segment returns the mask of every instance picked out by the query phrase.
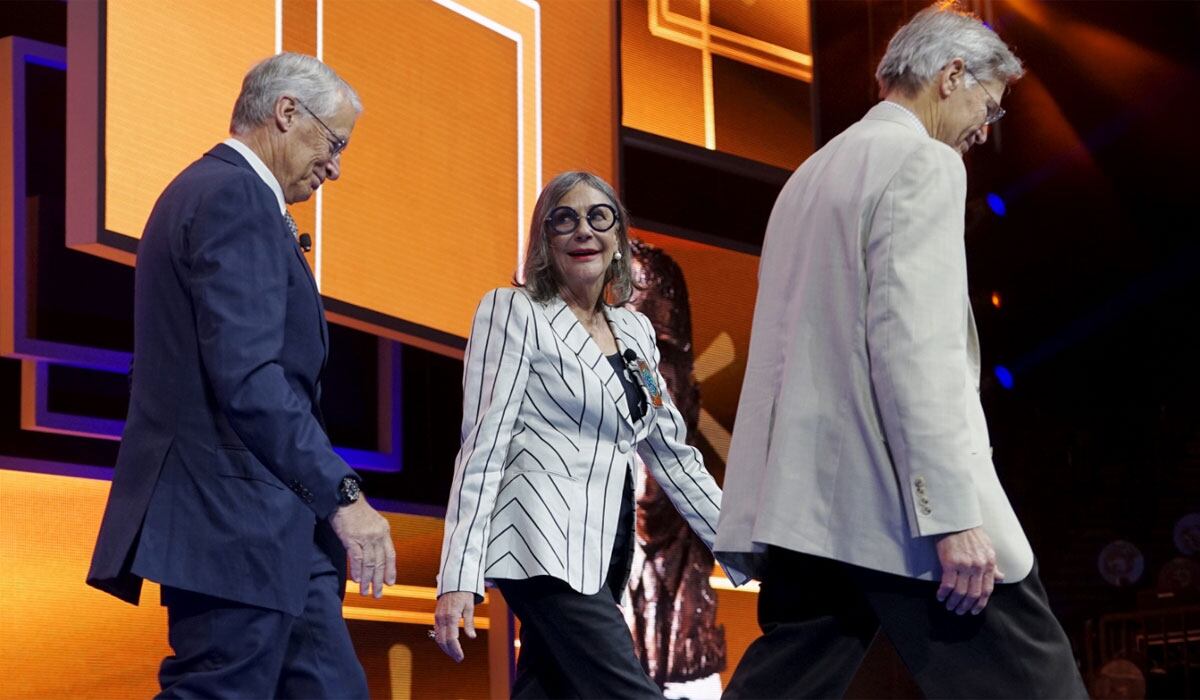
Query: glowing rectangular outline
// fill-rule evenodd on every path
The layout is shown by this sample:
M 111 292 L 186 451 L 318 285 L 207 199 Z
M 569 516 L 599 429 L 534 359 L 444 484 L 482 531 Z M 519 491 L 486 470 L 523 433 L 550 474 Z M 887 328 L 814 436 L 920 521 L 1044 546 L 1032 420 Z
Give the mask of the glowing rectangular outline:
M 0 189 L 11 188 L 11 218 L 0 222 L 0 241 L 11 249 L 11 260 L 4 256 L 4 262 L 12 264 L 12 270 L 4 269 L 4 285 L 12 285 L 11 290 L 6 287 L 0 297 L 12 301 L 0 310 L 0 354 L 14 358 L 54 360 L 63 364 L 122 372 L 128 370 L 131 353 L 28 337 L 27 312 L 28 300 L 25 267 L 27 243 L 27 186 L 25 180 L 26 153 L 25 134 L 25 65 L 30 63 L 66 70 L 67 53 L 64 48 L 13 36 L 5 41 L 11 41 L 11 76 L 5 76 L 12 89 L 5 106 L 11 110 L 11 131 L 0 136 L 11 144 L 11 163 L 5 164 L 5 174 L 0 177 L 8 183 Z
M 51 411 L 49 407 L 48 389 L 49 385 L 48 374 L 51 363 L 34 359 L 23 359 L 21 363 L 20 412 L 20 423 L 22 431 L 51 433 L 120 441 L 125 421 Z
M 717 26 L 713 26 L 705 20 L 696 20 L 669 9 L 669 0 L 650 0 L 649 21 L 652 34 L 696 48 L 707 48 L 712 51 L 766 70 L 786 75 L 808 82 L 812 80 L 812 56 L 759 39 Z M 708 0 L 702 0 L 702 13 L 707 14 Z M 700 34 L 700 38 L 688 34 L 682 28 L 689 29 Z M 712 43 L 713 38 L 728 42 L 728 44 Z M 768 58 L 752 53 L 753 50 L 765 54 Z M 668 27 L 667 23 L 673 24 L 676 28 Z
M 523 267 L 526 243 L 525 128 L 524 67 L 524 40 L 520 32 L 504 26 L 492 19 L 453 0 L 431 0 L 436 4 L 503 36 L 516 44 L 517 54 L 517 173 L 518 195 L 517 232 L 517 270 Z M 540 193 L 542 185 L 542 84 L 540 26 L 540 4 L 534 0 L 516 0 L 534 12 L 534 55 L 535 189 Z M 317 190 L 315 202 L 314 244 L 315 249 L 314 276 L 319 289 L 322 283 L 322 250 L 320 244 L 322 233 L 323 205 L 322 190 Z M 324 0 L 317 0 L 316 34 L 317 58 L 323 60 L 323 24 Z M 281 15 L 277 15 L 277 54 L 281 49 Z M 282 0 L 276 0 L 277 13 L 281 11 Z
M 716 151 L 716 138 L 712 67 L 712 54 L 716 53 L 752 66 L 809 82 L 813 79 L 812 56 L 710 24 L 710 0 L 700 0 L 701 19 L 697 20 L 669 10 L 669 0 L 648 0 L 648 26 L 650 35 L 701 50 L 701 59 L 705 136 L 705 148 Z M 736 48 L 737 44 L 767 56 Z M 685 28 L 699 35 L 695 36 L 680 28 Z M 728 43 L 713 42 L 715 37 Z M 673 23 L 675 27 L 668 27 L 666 23 Z
M 67 243 L 70 248 L 128 265 L 134 265 L 137 239 L 126 234 L 108 231 L 99 217 L 104 205 L 103 178 L 94 175 L 104 161 L 98 149 L 104 137 L 96 132 L 96 122 L 85 115 L 98 114 L 102 124 L 103 81 L 98 74 L 75 70 L 68 75 L 68 134 L 76 143 L 68 150 L 83 167 L 67 169 Z M 440 5 L 509 38 L 518 37 L 519 105 L 518 170 L 523 172 L 531 154 L 535 164 L 529 178 L 519 171 L 519 187 L 516 267 L 523 265 L 526 241 L 526 197 L 531 188 L 539 193 L 543 184 L 543 137 L 540 3 L 535 0 L 509 0 L 532 11 L 532 52 L 526 57 L 527 40 L 520 39 L 521 34 L 453 0 L 433 0 Z M 353 302 L 327 296 L 327 316 L 338 323 L 452 357 L 460 357 L 466 337 L 369 308 L 356 307 Z M 73 2 L 68 4 L 69 53 L 81 66 L 104 65 L 105 47 L 97 42 L 104 34 L 103 3 Z M 534 137 L 530 148 L 525 148 L 526 123 L 525 95 L 526 58 L 532 65 L 534 79 L 532 89 L 533 111 L 531 120 Z M 283 0 L 275 0 L 275 50 L 283 49 Z M 318 190 L 314 236 L 318 244 L 322 236 L 323 201 Z M 323 261 L 319 244 L 314 257 L 314 276 L 320 285 Z M 323 0 L 318 21 L 322 35 L 317 37 L 323 55 Z

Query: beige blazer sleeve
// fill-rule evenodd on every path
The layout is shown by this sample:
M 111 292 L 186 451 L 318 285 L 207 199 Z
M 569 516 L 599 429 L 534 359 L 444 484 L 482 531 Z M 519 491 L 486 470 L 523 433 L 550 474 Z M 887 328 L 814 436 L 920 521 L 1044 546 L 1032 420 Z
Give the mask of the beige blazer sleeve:
M 909 156 L 882 195 L 867 241 L 866 260 L 868 280 L 867 331 L 871 383 L 877 396 L 886 439 L 906 501 L 906 513 L 913 532 L 926 536 L 978 527 L 982 522 L 979 501 L 970 466 L 961 459 L 972 452 L 967 402 L 977 399 L 965 365 L 968 316 L 963 300 L 968 294 L 963 228 L 966 181 L 963 163 L 954 151 L 932 141 Z

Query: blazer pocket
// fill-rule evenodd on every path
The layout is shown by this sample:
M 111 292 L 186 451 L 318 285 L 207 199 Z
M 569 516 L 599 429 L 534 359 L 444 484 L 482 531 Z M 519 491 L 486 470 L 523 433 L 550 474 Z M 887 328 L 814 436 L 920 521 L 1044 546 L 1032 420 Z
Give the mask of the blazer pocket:
M 505 472 L 537 474 L 543 473 L 569 480 L 575 480 L 568 463 L 575 463 L 575 454 L 568 452 L 564 454 L 560 451 L 552 449 L 537 450 L 530 447 L 527 443 L 514 441 L 513 447 L 516 451 L 511 454 L 506 464 Z
M 572 482 L 576 482 L 579 480 L 574 476 L 558 471 L 554 471 L 536 466 L 519 465 L 514 463 L 505 470 L 506 474 L 510 474 L 514 477 L 518 474 L 524 474 L 533 476 L 537 476 L 541 475 Z
M 287 487 L 247 449 L 239 446 L 221 445 L 216 449 L 217 471 L 218 476 L 230 477 L 250 480 L 266 484 L 285 491 Z

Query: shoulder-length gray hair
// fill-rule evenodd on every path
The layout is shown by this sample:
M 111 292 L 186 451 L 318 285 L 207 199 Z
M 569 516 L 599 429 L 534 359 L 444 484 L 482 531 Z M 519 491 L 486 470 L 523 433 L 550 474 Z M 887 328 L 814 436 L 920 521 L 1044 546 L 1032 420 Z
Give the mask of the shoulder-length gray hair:
M 583 171 L 568 171 L 555 176 L 540 193 L 533 212 L 523 270 L 523 281 L 515 280 L 516 285 L 523 287 L 535 301 L 544 302 L 559 294 L 564 282 L 551 254 L 549 238 L 546 232 L 546 219 L 567 193 L 577 185 L 585 184 L 605 196 L 617 212 L 616 232 L 618 250 L 622 256 L 612 261 L 605 274 L 606 291 L 598 303 L 620 306 L 628 302 L 633 292 L 632 255 L 628 234 L 628 213 L 609 184 L 594 174 Z
M 944 0 L 920 11 L 892 37 L 875 75 L 882 94 L 894 89 L 911 94 L 920 90 L 955 57 L 962 58 L 970 72 L 979 80 L 998 81 L 1007 84 L 1020 78 L 1024 72 L 1021 62 L 997 34 L 977 17 L 959 8 L 953 0 Z M 968 86 L 974 83 L 969 74 L 966 82 Z
M 355 90 L 330 67 L 314 57 L 303 54 L 284 52 L 258 62 L 245 76 L 231 118 L 230 133 L 234 135 L 244 134 L 271 119 L 276 101 L 284 94 L 295 97 L 320 118 L 328 118 L 334 115 L 344 98 L 359 115 L 362 111 L 362 103 Z

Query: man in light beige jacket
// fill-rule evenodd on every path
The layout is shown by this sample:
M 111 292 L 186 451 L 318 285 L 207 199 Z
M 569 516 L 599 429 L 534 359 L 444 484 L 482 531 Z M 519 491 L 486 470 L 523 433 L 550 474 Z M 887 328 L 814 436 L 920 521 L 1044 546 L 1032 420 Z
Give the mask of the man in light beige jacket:
M 1023 75 L 1020 62 L 998 36 L 975 17 L 938 5 L 922 11 L 893 37 L 876 74 L 885 100 L 803 163 L 783 188 L 767 225 L 749 356 L 728 464 L 716 551 L 762 580 L 759 616 L 764 635 L 748 648 L 725 697 L 841 697 L 874 635 L 882 626 L 926 695 L 968 697 L 1086 697 L 1068 642 L 1046 602 L 1030 546 L 996 475 L 979 394 L 979 346 L 968 296 L 964 238 L 966 182 L 963 153 L 986 140 L 989 126 L 1005 114 L 1000 102 L 1008 85 Z

